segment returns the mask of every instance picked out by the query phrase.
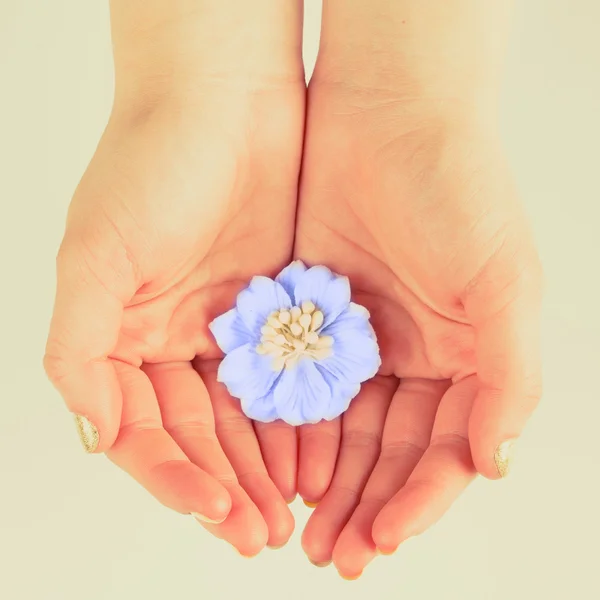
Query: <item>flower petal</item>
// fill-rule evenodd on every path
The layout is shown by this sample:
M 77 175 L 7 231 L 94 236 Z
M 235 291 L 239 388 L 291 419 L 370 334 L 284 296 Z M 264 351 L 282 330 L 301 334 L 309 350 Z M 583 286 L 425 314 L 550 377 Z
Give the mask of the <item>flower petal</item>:
M 275 280 L 282 285 L 293 302 L 294 300 L 294 290 L 301 276 L 306 272 L 307 268 L 303 262 L 299 260 L 296 260 L 291 263 L 281 271 Z
M 322 328 L 320 334 L 334 337 L 341 332 L 352 330 L 356 330 L 364 332 L 368 336 L 375 340 L 377 339 L 369 321 L 370 315 L 366 308 L 354 302 L 350 302 L 347 308 L 330 324 Z
M 291 308 L 292 304 L 290 298 L 281 284 L 269 278 L 262 276 L 255 276 L 251 281 L 249 287 L 238 294 L 236 306 L 241 318 L 248 329 L 253 333 L 258 334 L 261 327 L 265 324 L 267 319 L 270 314 L 283 308 Z
M 304 301 L 311 300 L 323 313 L 325 318 L 323 326 L 327 326 L 347 308 L 350 302 L 350 287 L 348 278 L 336 275 L 324 266 L 315 266 L 307 270 L 300 278 L 294 290 L 294 297 L 296 305 L 300 305 Z
M 284 369 L 274 389 L 275 404 L 280 418 L 292 425 L 299 425 L 307 423 L 315 423 L 321 420 L 328 409 L 331 397 L 331 390 L 311 359 L 302 359 L 292 368 Z
M 248 343 L 228 353 L 220 363 L 217 376 L 217 380 L 225 384 L 229 392 L 233 396 L 248 402 L 258 399 L 268 394 L 280 372 L 272 370 L 272 358 L 257 354 L 254 347 Z
M 333 420 L 347 410 L 352 400 L 356 397 L 359 392 L 361 387 L 359 383 L 352 383 L 338 379 L 317 362 L 315 365 L 328 385 L 331 391 L 331 399 L 327 410 L 323 416 L 324 420 Z
M 253 339 L 251 334 L 240 317 L 238 311 L 234 308 L 216 318 L 209 324 L 209 328 L 213 335 L 220 349 L 226 354 L 247 343 L 252 343 Z
M 334 336 L 333 355 L 328 358 L 319 361 L 319 365 L 328 371 L 339 380 L 348 383 L 360 383 L 373 377 L 377 372 L 381 364 L 377 342 L 371 335 L 361 330 L 344 329 L 337 332 Z
M 244 398 L 241 402 L 241 408 L 245 415 L 251 419 L 264 423 L 268 423 L 278 419 L 278 415 L 274 398 L 274 388 L 277 383 L 276 381 L 268 394 L 255 400 L 250 401 Z

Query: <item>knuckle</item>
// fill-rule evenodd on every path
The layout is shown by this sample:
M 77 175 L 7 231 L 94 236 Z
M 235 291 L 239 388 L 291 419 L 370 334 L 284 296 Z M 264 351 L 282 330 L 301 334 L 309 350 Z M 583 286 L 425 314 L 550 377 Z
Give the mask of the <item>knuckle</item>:
M 344 446 L 348 446 L 356 448 L 371 449 L 375 449 L 379 450 L 381 447 L 381 435 L 379 432 L 363 430 L 349 430 L 343 432 L 342 443 L 343 441 Z
M 46 352 L 43 358 L 43 367 L 47 377 L 55 385 L 59 385 L 67 375 L 70 369 L 68 361 L 59 355 L 48 352 Z

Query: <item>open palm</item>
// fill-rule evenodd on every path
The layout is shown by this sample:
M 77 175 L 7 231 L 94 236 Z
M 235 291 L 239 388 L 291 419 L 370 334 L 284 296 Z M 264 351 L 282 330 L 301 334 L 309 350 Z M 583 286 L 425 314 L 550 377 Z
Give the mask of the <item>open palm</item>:
M 468 121 L 415 113 L 375 91 L 359 96 L 340 86 L 311 84 L 295 255 L 311 264 L 323 263 L 350 277 L 355 300 L 368 308 L 380 343 L 382 366 L 376 378 L 367 383 L 339 421 L 302 427 L 300 435 L 298 492 L 310 503 L 319 503 L 303 535 L 303 548 L 315 564 L 327 564 L 332 558 L 340 573 L 348 577 L 358 576 L 377 551 L 392 552 L 407 537 L 417 534 L 437 520 L 478 472 L 493 479 L 502 475 L 505 467 L 497 446 L 517 436 L 540 396 L 537 327 L 540 269 L 527 226 L 494 137 Z
M 274 274 L 291 256 L 303 118 L 304 84 L 299 82 L 258 94 L 248 90 L 212 87 L 198 111 L 169 105 L 133 116 L 115 111 L 92 162 L 75 195 L 69 213 L 67 229 L 58 260 L 58 294 L 44 365 L 72 412 L 91 421 L 99 435 L 90 450 L 106 453 L 163 503 L 180 512 L 197 514 L 206 528 L 235 545 L 242 554 L 256 554 L 263 546 L 284 544 L 293 530 L 293 519 L 285 502 L 295 495 L 296 432 L 290 427 L 274 425 L 255 428 L 215 379 L 219 353 L 207 326 L 211 319 L 229 308 L 241 287 L 256 273 Z M 267 475 L 265 460 L 273 477 Z

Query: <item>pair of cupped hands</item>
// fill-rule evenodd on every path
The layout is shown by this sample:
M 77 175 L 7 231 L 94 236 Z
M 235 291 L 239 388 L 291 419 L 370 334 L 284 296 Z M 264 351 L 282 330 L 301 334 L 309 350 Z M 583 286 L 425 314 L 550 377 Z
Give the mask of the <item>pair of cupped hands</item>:
M 511 448 L 540 397 L 539 326 L 541 272 L 534 244 L 498 141 L 495 125 L 452 103 L 435 103 L 388 89 L 361 87 L 317 71 L 307 90 L 302 76 L 261 80 L 213 74 L 197 86 L 136 101 L 132 93 L 117 97 L 107 128 L 72 201 L 57 262 L 57 294 L 45 361 L 46 371 L 75 416 L 88 451 L 105 454 L 170 509 L 196 517 L 203 527 L 247 556 L 287 543 L 295 525 L 288 504 L 298 495 L 314 508 L 301 540 L 308 558 L 317 565 L 333 563 L 343 577 L 357 577 L 378 552 L 389 553 L 436 522 L 478 473 L 491 480 L 507 475 Z M 294 258 L 311 265 L 323 264 L 350 279 L 353 300 L 369 309 L 383 360 L 378 374 L 367 382 L 341 418 L 295 428 L 279 421 L 267 424 L 250 421 L 215 376 L 222 356 L 207 325 L 234 305 L 236 296 L 255 274 L 273 276 Z

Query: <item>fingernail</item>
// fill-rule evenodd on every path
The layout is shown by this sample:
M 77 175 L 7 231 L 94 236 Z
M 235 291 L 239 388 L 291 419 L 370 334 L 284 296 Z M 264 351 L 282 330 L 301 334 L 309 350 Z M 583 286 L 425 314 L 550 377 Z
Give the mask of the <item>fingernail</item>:
M 313 560 L 309 558 L 308 560 L 315 566 L 321 568 L 322 568 L 326 567 L 330 565 L 332 561 L 331 560 L 318 562 Z
M 286 502 L 289 506 L 290 505 L 295 501 L 296 497 L 295 495 L 293 498 L 286 500 Z
M 352 576 L 345 575 L 341 573 L 338 572 L 341 578 L 348 581 L 353 581 L 359 579 L 362 574 L 362 572 L 356 575 Z
M 79 437 L 83 447 L 87 453 L 92 453 L 97 449 L 99 442 L 99 436 L 97 428 L 92 423 L 89 419 L 84 416 L 75 413 L 74 418 Z
M 268 548 L 272 550 L 278 550 L 284 547 L 287 543 L 288 542 L 278 545 L 267 545 Z
M 316 508 L 318 504 L 318 503 L 315 502 L 315 503 L 304 500 L 303 501 L 303 502 L 307 507 L 312 508 Z
M 211 519 L 199 513 L 194 512 L 190 514 L 197 520 L 201 522 L 212 524 L 218 524 L 223 523 L 226 517 L 222 519 L 218 520 Z
M 381 548 L 377 548 L 377 553 L 384 556 L 388 556 L 392 555 L 396 552 L 397 548 L 392 550 L 382 550 Z
M 501 443 L 497 448 L 494 455 L 494 459 L 498 472 L 502 478 L 506 477 L 509 473 L 513 460 L 513 456 L 515 439 L 510 439 Z

